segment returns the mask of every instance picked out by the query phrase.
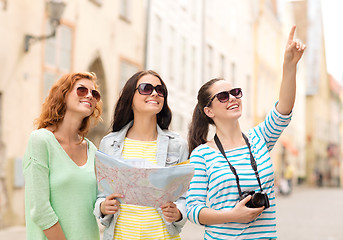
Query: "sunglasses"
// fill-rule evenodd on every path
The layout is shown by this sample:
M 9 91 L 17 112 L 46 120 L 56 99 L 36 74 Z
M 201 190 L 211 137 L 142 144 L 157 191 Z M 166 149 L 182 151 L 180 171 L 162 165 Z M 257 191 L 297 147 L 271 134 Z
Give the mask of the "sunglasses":
M 148 83 L 140 83 L 136 89 L 137 90 L 138 88 L 138 92 L 142 95 L 150 95 L 155 90 L 158 95 L 158 96 L 162 97 L 166 97 L 167 96 L 167 92 L 166 88 L 162 85 L 158 85 L 154 86 L 152 84 Z
M 95 98 L 97 102 L 99 102 L 101 97 L 100 93 L 96 90 L 90 90 L 86 87 L 82 86 L 79 86 L 76 90 L 78 96 L 81 97 L 85 97 L 88 93 L 90 91 L 93 98 Z
M 241 88 L 235 88 L 228 91 L 226 91 L 220 92 L 216 94 L 212 97 L 207 105 L 206 105 L 207 107 L 210 106 L 215 97 L 217 97 L 218 101 L 222 103 L 224 103 L 228 101 L 230 97 L 230 95 L 234 96 L 235 98 L 240 99 L 242 96 L 242 92 Z

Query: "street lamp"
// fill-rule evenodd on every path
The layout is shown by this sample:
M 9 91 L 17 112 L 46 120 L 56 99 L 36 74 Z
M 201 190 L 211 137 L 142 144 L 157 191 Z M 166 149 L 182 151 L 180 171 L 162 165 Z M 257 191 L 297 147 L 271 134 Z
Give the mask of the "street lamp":
M 60 23 L 60 19 L 63 13 L 66 4 L 65 3 L 58 0 L 49 0 L 46 4 L 46 9 L 48 13 L 48 17 L 50 18 L 50 23 L 52 27 L 53 30 L 51 34 L 43 36 L 33 36 L 29 34 L 25 34 L 25 52 L 28 52 L 29 50 L 30 45 L 41 40 L 50 38 L 55 37 L 57 27 L 58 27 Z

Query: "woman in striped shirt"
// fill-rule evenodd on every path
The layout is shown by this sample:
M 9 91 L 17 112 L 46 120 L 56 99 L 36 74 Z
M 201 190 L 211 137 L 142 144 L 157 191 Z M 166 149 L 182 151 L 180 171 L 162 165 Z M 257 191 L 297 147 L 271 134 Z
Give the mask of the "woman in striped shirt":
M 294 39 L 295 26 L 293 26 L 290 33 L 284 57 L 283 76 L 280 91 L 279 100 L 263 122 L 254 128 L 248 131 L 246 142 L 240 128 L 239 122 L 242 112 L 242 92 L 240 88 L 233 88 L 228 82 L 221 79 L 214 79 L 204 84 L 198 92 L 198 102 L 195 108 L 189 134 L 189 148 L 191 153 L 190 162 L 195 165 L 195 172 L 187 196 L 186 210 L 188 219 L 194 223 L 205 225 L 204 239 L 277 239 L 276 230 L 274 181 L 274 173 L 269 153 L 272 149 L 283 130 L 288 124 L 291 118 L 291 113 L 295 100 L 296 78 L 296 66 L 306 46 Z M 242 192 L 252 191 L 262 192 L 267 195 L 270 206 L 265 205 L 247 208 L 246 204 L 251 201 L 252 195 L 243 198 L 238 185 Z M 215 125 L 215 139 L 207 140 L 209 124 Z M 257 163 L 258 178 L 252 167 L 251 158 Z M 218 150 L 220 145 L 216 139 L 221 143 L 227 158 Z
M 187 160 L 189 154 L 187 144 L 185 140 L 181 139 L 179 135 L 167 130 L 171 121 L 171 112 L 167 103 L 167 91 L 166 86 L 159 75 L 155 72 L 151 71 L 141 71 L 135 74 L 128 80 L 123 89 L 115 108 L 114 116 L 112 126 L 113 132 L 104 137 L 101 142 L 99 147 L 100 151 L 119 158 L 130 159 L 142 158 L 158 166 L 170 166 Z M 120 204 L 117 198 L 126 197 L 117 192 L 106 197 L 102 192 L 99 192 L 94 211 L 95 215 L 100 218 L 102 223 L 106 226 L 104 234 L 103 240 L 120 239 L 180 239 L 179 234 L 186 221 L 185 206 L 185 198 L 181 197 L 175 203 L 171 202 L 167 202 L 158 209 L 147 207 L 125 204 Z

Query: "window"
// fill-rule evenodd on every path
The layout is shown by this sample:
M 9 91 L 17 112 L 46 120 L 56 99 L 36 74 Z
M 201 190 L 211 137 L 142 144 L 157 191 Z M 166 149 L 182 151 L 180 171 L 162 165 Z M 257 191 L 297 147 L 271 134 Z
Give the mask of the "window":
M 169 62 L 168 67 L 168 75 L 169 81 L 173 82 L 175 78 L 175 59 L 174 61 L 175 56 L 174 52 L 175 52 L 174 46 L 175 40 L 175 29 L 172 27 L 170 27 L 170 39 L 169 37 L 170 42 L 168 52 L 168 58 L 167 58 Z
M 61 27 L 60 30 L 61 37 L 60 41 L 61 43 L 59 52 L 60 54 L 59 60 L 59 64 L 60 68 L 64 71 L 69 71 L 71 68 L 71 61 L 72 41 L 72 33 L 70 28 L 65 27 Z
M 197 70 L 196 61 L 197 60 L 196 53 L 196 48 L 197 47 L 193 46 L 191 48 L 191 68 L 190 72 L 191 76 L 191 81 L 194 85 L 194 90 L 197 91 L 196 86 L 196 74 Z
M 277 11 L 278 4 L 276 0 L 267 0 L 265 3 L 267 7 L 271 10 L 274 15 L 277 16 L 278 12 Z
M 213 63 L 212 65 L 213 57 L 213 50 L 212 46 L 208 45 L 207 46 L 207 70 L 208 68 L 207 80 L 209 80 L 213 78 Z
M 160 17 L 156 15 L 154 19 L 155 20 L 154 24 L 155 28 L 154 29 L 153 46 L 154 46 L 152 50 L 153 52 L 153 67 L 157 72 L 161 72 L 161 68 L 162 56 L 161 58 L 162 50 L 162 41 L 161 37 L 162 27 L 162 21 Z
M 229 15 L 228 13 L 225 17 L 225 20 L 221 21 L 223 25 L 223 27 L 228 29 L 229 31 L 230 36 L 235 40 L 238 32 L 238 30 L 237 26 L 239 26 L 238 18 L 238 14 L 236 14 L 240 11 L 235 8 L 237 7 L 232 6 L 229 10 Z M 228 22 L 228 23 L 225 22 L 229 21 Z M 226 25 L 227 23 L 228 25 L 228 26 Z
M 48 95 L 48 91 L 56 80 L 62 75 L 71 71 L 72 67 L 72 28 L 66 25 L 62 25 L 57 29 L 56 36 L 53 38 L 47 39 L 45 43 L 45 48 L 44 71 L 44 96 Z M 50 24 L 47 23 L 47 33 L 51 33 Z
M 253 115 L 252 110 L 252 102 L 250 101 L 252 94 L 252 90 L 251 92 L 252 86 L 251 76 L 247 75 L 246 80 L 246 88 L 245 92 L 243 89 L 243 94 L 244 94 L 246 99 L 245 101 L 246 103 L 246 107 L 247 117 L 251 117 Z
M 225 74 L 226 70 L 225 72 L 226 65 L 225 67 L 226 61 L 225 57 L 222 53 L 220 56 L 220 71 L 221 77 L 225 78 L 226 77 Z
M 120 0 L 120 8 L 119 6 L 120 14 L 120 18 L 124 19 L 122 20 L 130 21 L 130 10 L 131 0 Z
M 5 10 L 7 9 L 7 0 L 0 0 L 0 9 Z
M 183 9 L 184 10 L 186 11 L 187 9 L 187 0 L 179 0 L 180 4 L 180 5 Z
M 25 183 L 24 178 L 22 164 L 23 166 L 23 159 L 21 158 L 15 158 L 14 161 L 14 180 L 13 184 L 15 188 L 20 188 L 24 187 Z
M 121 60 L 120 63 L 120 74 L 119 79 L 120 89 L 124 86 L 128 79 L 134 74 L 139 71 L 138 65 L 133 64 L 128 61 L 125 60 Z
M 44 96 L 47 96 L 51 87 L 54 83 L 59 77 L 59 75 L 55 73 L 46 71 L 45 73 L 44 71 Z
M 198 5 L 198 0 L 192 0 L 191 3 L 190 7 L 192 19 L 195 20 L 197 19 L 197 13 L 198 7 L 197 3 Z
M 186 72 L 187 62 L 187 58 L 186 54 L 187 54 L 186 50 L 187 48 L 186 41 L 185 37 L 182 37 L 181 42 L 181 70 L 180 74 L 181 86 L 184 90 L 186 79 Z
M 232 86 L 237 86 L 235 85 L 236 83 L 236 75 L 235 77 L 236 73 L 236 66 L 234 62 L 232 62 L 231 65 L 231 80 Z
M 89 0 L 95 4 L 95 5 L 100 6 L 102 5 L 103 0 Z

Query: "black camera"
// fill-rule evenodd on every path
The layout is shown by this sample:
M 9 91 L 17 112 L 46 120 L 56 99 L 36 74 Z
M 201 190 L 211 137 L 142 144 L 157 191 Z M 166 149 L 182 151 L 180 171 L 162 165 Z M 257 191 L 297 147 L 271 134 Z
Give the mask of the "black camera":
M 241 198 L 240 196 L 240 201 L 244 199 L 246 197 L 250 195 L 252 195 L 252 198 L 246 204 L 247 207 L 252 208 L 256 208 L 263 207 L 264 205 L 265 209 L 266 209 L 270 207 L 270 205 L 268 197 L 266 193 L 262 193 L 253 191 L 245 191 L 247 192 L 243 192 Z

